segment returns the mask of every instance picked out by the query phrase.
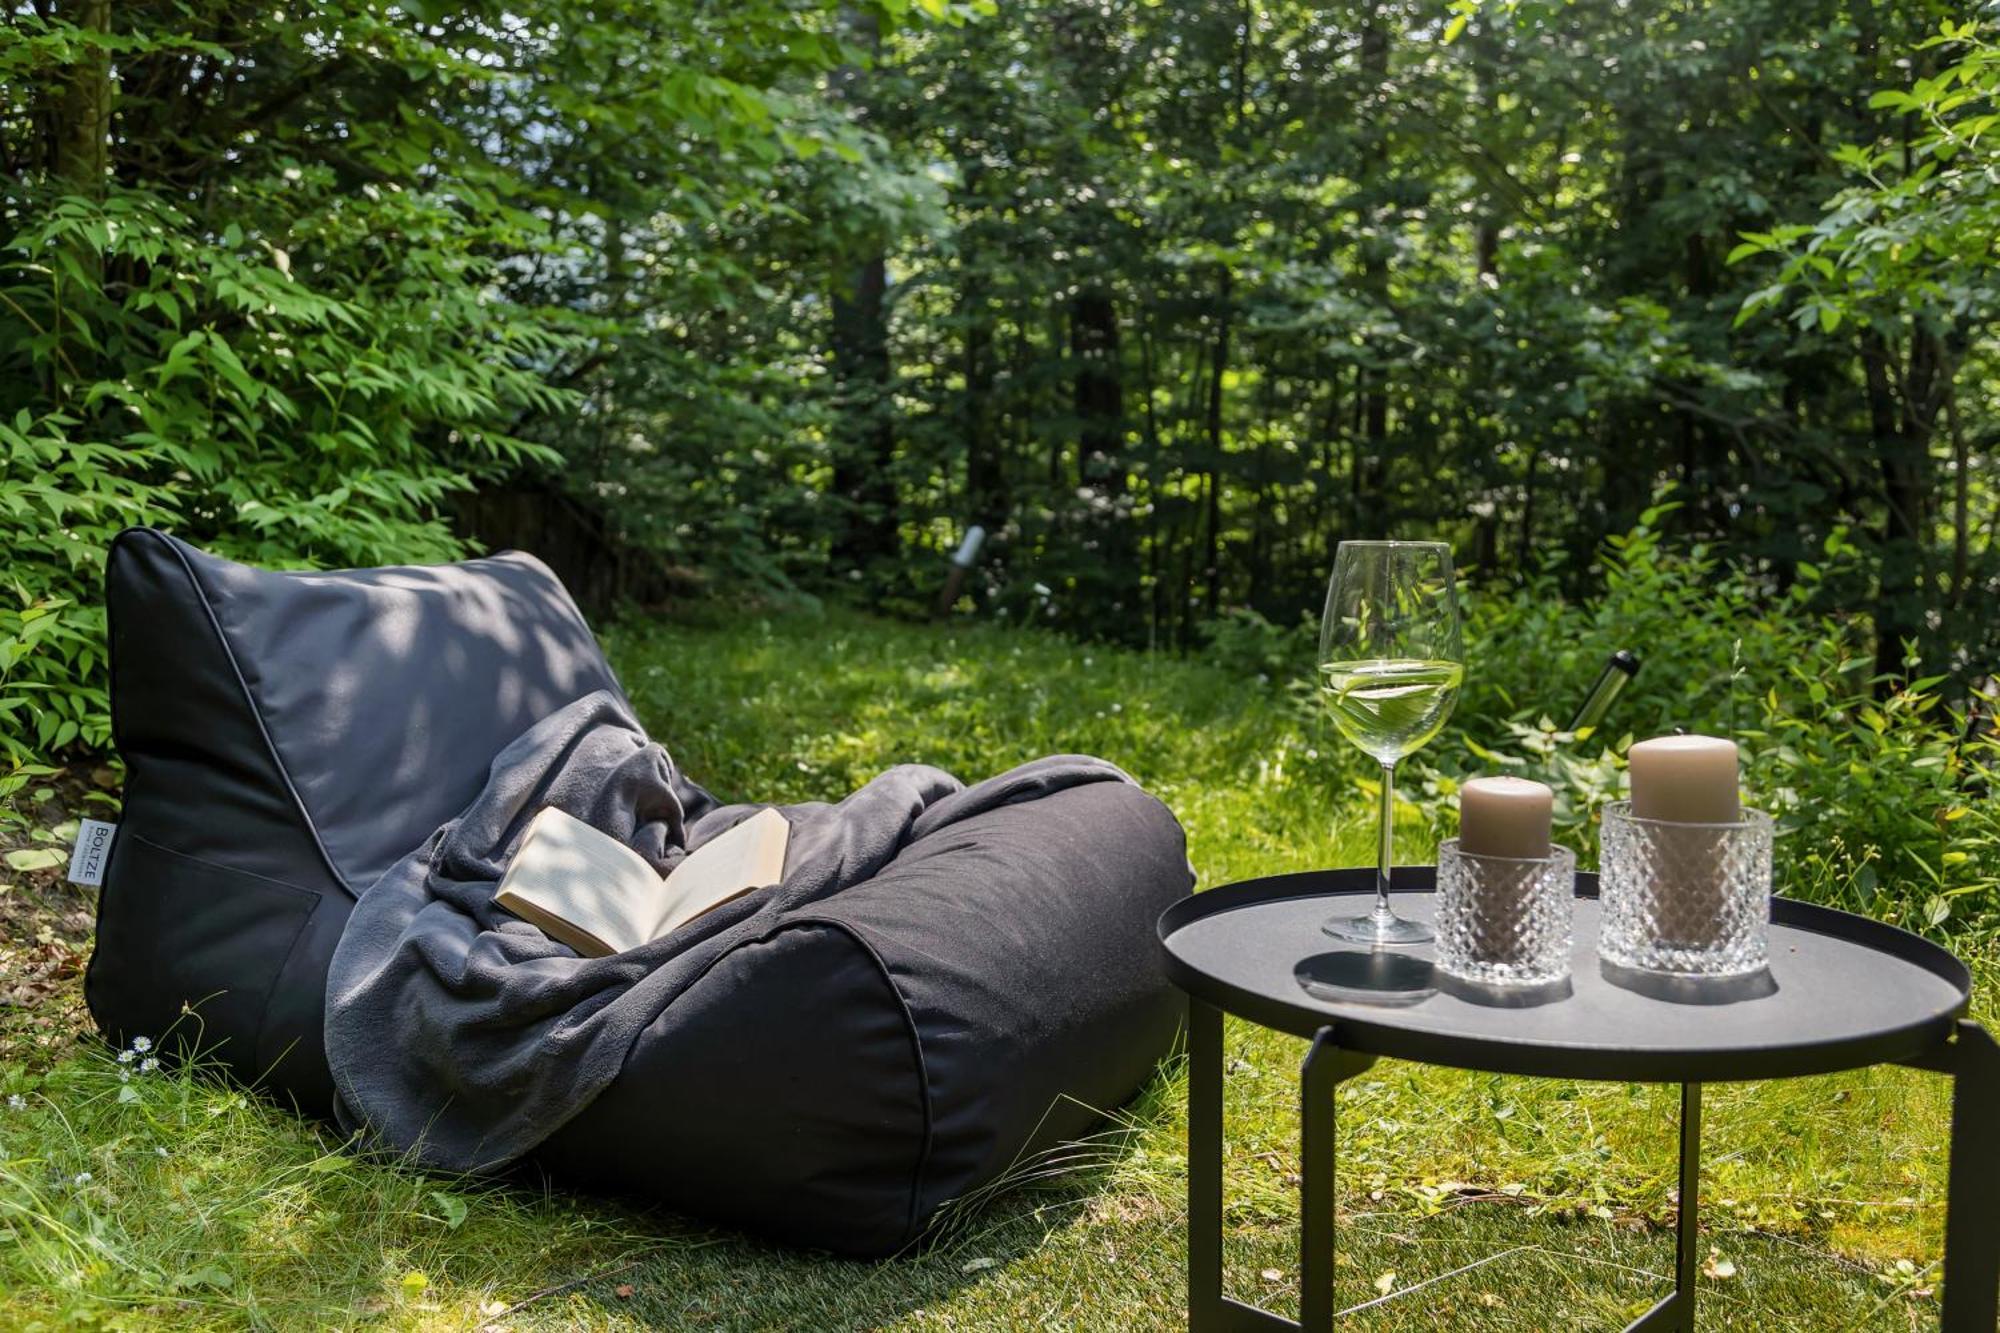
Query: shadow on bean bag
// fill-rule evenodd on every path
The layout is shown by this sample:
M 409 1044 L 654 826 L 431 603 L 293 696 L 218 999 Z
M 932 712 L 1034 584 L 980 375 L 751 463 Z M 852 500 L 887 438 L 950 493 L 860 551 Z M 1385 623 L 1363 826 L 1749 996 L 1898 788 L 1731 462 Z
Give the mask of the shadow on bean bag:
M 1025 1154 L 1088 1129 L 1097 1113 L 1126 1101 L 1170 1045 L 1182 1009 L 1157 962 L 1151 923 L 1190 883 L 1180 829 L 1166 809 L 1135 786 L 1103 781 L 983 812 L 908 846 L 886 869 L 722 956 L 637 1038 L 616 1080 L 537 1148 L 533 1160 L 561 1179 L 640 1196 L 781 1238 L 856 1254 L 885 1254 L 918 1237 L 944 1203 L 994 1179 Z M 311 1115 L 329 1115 L 333 1097 L 322 1034 L 327 966 L 359 894 L 477 795 L 494 755 L 541 717 L 617 682 L 566 592 L 542 564 L 516 552 L 450 566 L 296 574 L 259 571 L 202 553 L 159 532 L 134 528 L 113 544 L 107 575 L 115 739 L 129 766 L 124 812 L 107 871 L 85 995 L 110 1040 L 194 1031 L 179 1015 L 198 1004 L 203 1053 Z

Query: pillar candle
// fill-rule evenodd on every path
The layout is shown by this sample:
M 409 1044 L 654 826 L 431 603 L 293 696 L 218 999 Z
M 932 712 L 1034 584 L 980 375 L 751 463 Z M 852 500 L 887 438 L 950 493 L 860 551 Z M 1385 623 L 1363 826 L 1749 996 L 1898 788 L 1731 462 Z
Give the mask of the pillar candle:
M 1725 739 L 1700 735 L 1680 735 L 1655 738 L 1631 745 L 1628 755 L 1633 816 L 1642 819 L 1698 824 L 1733 823 L 1740 819 L 1738 784 L 1738 751 L 1735 744 Z
M 1550 855 L 1552 791 L 1542 783 L 1515 777 L 1483 777 L 1467 781 L 1460 789 L 1460 849 L 1467 854 L 1522 859 L 1541 859 Z
M 1722 941 L 1727 894 L 1723 853 L 1727 830 L 1699 825 L 1730 825 L 1740 821 L 1738 749 L 1730 740 L 1700 735 L 1675 735 L 1646 740 L 1630 746 L 1631 812 L 1636 819 L 1693 826 L 1659 828 L 1650 835 L 1656 850 L 1655 872 L 1664 880 L 1655 890 L 1655 926 L 1660 940 L 1680 948 L 1711 949 Z

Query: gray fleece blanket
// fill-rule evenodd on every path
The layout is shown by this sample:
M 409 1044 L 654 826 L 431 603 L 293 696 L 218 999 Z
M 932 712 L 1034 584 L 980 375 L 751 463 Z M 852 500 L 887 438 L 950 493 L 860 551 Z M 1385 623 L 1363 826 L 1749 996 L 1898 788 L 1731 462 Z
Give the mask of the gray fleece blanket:
M 334 955 L 328 979 L 325 1034 L 342 1124 L 429 1166 L 456 1171 L 492 1170 L 523 1156 L 584 1107 L 617 1076 L 637 1035 L 717 959 L 807 904 L 871 878 L 909 844 L 974 814 L 1079 784 L 1132 779 L 1106 761 L 1080 756 L 1046 757 L 970 787 L 933 766 L 891 768 L 840 802 L 783 805 L 791 830 L 782 884 L 726 904 L 649 946 L 607 958 L 587 960 L 491 903 L 500 877 L 534 814 L 552 804 L 627 843 L 664 874 L 692 850 L 766 806 L 721 803 L 681 773 L 663 747 L 649 740 L 622 700 L 600 691 L 552 713 L 495 757 L 485 789 L 464 812 L 383 875 L 359 901 Z

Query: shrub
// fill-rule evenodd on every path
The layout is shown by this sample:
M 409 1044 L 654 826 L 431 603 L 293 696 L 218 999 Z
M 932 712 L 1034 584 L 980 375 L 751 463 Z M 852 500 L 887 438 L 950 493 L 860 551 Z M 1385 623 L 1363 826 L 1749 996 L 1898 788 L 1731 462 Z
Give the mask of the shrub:
M 1855 909 L 1916 930 L 2000 931 L 2000 812 L 1985 798 L 2000 752 L 1991 738 L 1964 739 L 1966 716 L 1946 701 L 1946 677 L 1932 675 L 1896 685 L 1876 677 L 1868 625 L 1813 609 L 1821 584 L 1850 577 L 1856 552 L 1838 531 L 1824 542 L 1824 563 L 1802 562 L 1795 582 L 1782 590 L 1697 548 L 1670 549 L 1654 526 L 1669 507 L 1661 505 L 1602 551 L 1602 593 L 1581 602 L 1560 595 L 1560 570 L 1543 568 L 1519 584 L 1490 583 L 1465 590 L 1467 683 L 1452 722 L 1434 745 L 1411 760 L 1398 789 L 1413 799 L 1450 802 L 1465 778 L 1502 770 L 1547 782 L 1556 791 L 1558 836 L 1595 862 L 1599 811 L 1624 794 L 1624 753 L 1633 739 L 1683 729 L 1732 737 L 1742 746 L 1748 798 L 1778 820 L 1780 892 Z M 1309 618 L 1287 628 L 1240 610 L 1217 622 L 1209 651 L 1231 671 L 1278 682 L 1305 716 L 1318 710 L 1310 679 L 1317 625 Z M 1563 731 L 1612 650 L 1637 652 L 1643 668 L 1615 702 L 1601 733 Z
M 1603 557 L 1604 592 L 1586 603 L 1564 601 L 1546 571 L 1518 590 L 1477 592 L 1470 600 L 1467 637 L 1471 668 L 1454 727 L 1418 768 L 1429 791 L 1449 797 L 1463 778 L 1500 769 L 1539 778 L 1555 788 L 1564 838 L 1595 859 L 1599 810 L 1623 794 L 1623 754 L 1634 738 L 1684 729 L 1732 737 L 1743 747 L 1746 794 L 1778 820 L 1779 892 L 1863 911 L 1913 929 L 1965 928 L 1988 934 L 2000 926 L 2000 885 L 1991 850 L 2000 845 L 2000 815 L 1982 795 L 2000 753 L 1989 739 L 1962 741 L 1966 718 L 1945 701 L 1946 677 L 1933 675 L 1896 684 L 1877 678 L 1866 625 L 1811 609 L 1819 583 L 1844 576 L 1855 554 L 1839 532 L 1825 542 L 1825 565 L 1802 563 L 1797 581 L 1782 591 L 1702 551 L 1671 551 L 1652 527 L 1656 511 L 1641 526 L 1609 543 Z M 1644 666 L 1613 706 L 1601 736 L 1561 730 L 1611 650 L 1636 651 Z
M 242 180 L 230 223 L 219 231 L 146 192 L 114 190 L 101 200 L 61 196 L 7 240 L 14 278 L 0 293 L 29 316 L 0 335 L 0 359 L 33 366 L 22 403 L 0 426 L 0 538 L 11 558 L 0 612 L 0 746 L 11 760 L 109 742 L 97 584 L 109 539 L 129 523 L 162 523 L 232 556 L 283 566 L 453 558 L 463 548 L 437 516 L 439 500 L 479 476 L 541 452 L 496 428 L 514 413 L 559 399 L 526 365 L 549 350 L 551 335 L 531 321 L 511 321 L 481 294 L 483 268 L 446 201 L 390 190 L 372 201 L 347 195 L 324 167 Z

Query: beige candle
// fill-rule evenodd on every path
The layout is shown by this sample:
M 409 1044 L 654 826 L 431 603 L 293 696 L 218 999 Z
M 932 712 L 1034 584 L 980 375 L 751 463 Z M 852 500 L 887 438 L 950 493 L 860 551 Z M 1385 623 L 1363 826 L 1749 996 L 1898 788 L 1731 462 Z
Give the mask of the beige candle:
M 1634 744 L 1628 752 L 1633 818 L 1696 826 L 1734 824 L 1740 820 L 1738 750 L 1730 740 L 1700 735 L 1679 735 L 1655 738 Z M 1727 890 L 1722 853 L 1727 831 L 1717 827 L 1658 828 L 1650 835 L 1655 852 L 1655 872 L 1662 877 L 1655 891 L 1656 929 L 1661 940 L 1682 948 L 1711 949 L 1723 939 Z
M 1642 819 L 1699 824 L 1734 823 L 1740 819 L 1737 746 L 1726 739 L 1700 735 L 1658 737 L 1631 745 L 1628 755 L 1633 816 Z
M 1464 907 L 1468 929 L 1464 943 L 1468 961 L 1475 964 L 1517 966 L 1530 962 L 1536 937 L 1525 925 L 1534 911 L 1542 867 L 1509 863 L 1541 861 L 1551 854 L 1552 791 L 1539 782 L 1513 777 L 1488 777 L 1469 780 L 1460 788 L 1460 830 L 1457 849 L 1464 854 Z
M 1542 859 L 1550 854 L 1553 792 L 1543 783 L 1515 777 L 1483 777 L 1467 781 L 1460 789 L 1460 849 L 1467 854 L 1522 859 Z

